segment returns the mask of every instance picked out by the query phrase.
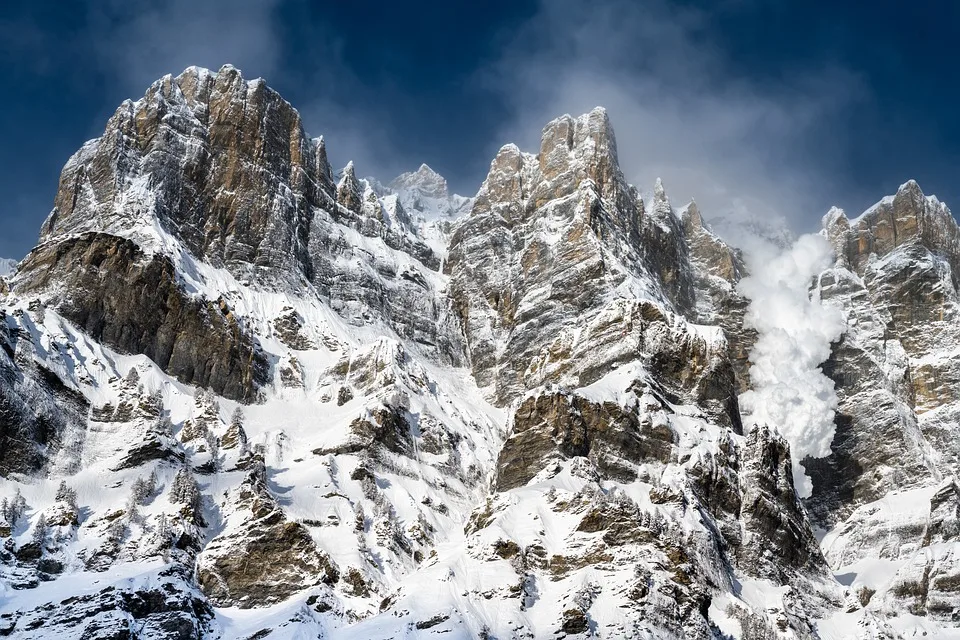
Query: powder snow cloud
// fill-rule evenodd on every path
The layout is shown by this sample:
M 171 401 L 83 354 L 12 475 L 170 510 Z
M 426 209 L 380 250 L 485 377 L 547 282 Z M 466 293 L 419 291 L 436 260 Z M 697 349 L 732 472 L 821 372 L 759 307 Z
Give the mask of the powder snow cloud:
M 838 401 L 833 382 L 818 368 L 831 354 L 831 343 L 839 339 L 845 328 L 845 319 L 838 309 L 822 304 L 816 287 L 810 285 L 822 271 L 830 267 L 833 259 L 828 241 L 821 235 L 807 234 L 798 238 L 791 248 L 783 251 L 758 243 L 748 249 L 747 258 L 752 274 L 740 282 L 738 288 L 751 301 L 745 317 L 745 325 L 756 329 L 759 335 L 750 356 L 752 389 L 741 395 L 740 404 L 749 424 L 766 424 L 777 429 L 791 444 L 794 480 L 799 495 L 806 498 L 811 494 L 812 485 L 799 462 L 806 457 L 824 457 L 830 454 L 835 430 L 834 417 Z

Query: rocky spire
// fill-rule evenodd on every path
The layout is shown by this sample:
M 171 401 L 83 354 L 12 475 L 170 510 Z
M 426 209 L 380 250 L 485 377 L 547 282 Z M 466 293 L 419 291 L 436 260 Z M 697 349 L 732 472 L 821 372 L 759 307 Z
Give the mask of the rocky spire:
M 333 177 L 327 154 L 325 140 L 323 136 L 313 139 L 315 150 L 315 172 L 317 179 L 322 181 L 324 185 L 333 185 Z
M 850 230 L 850 223 L 844 211 L 837 207 L 831 207 L 827 214 L 824 215 L 821 222 L 823 230 L 833 250 L 838 266 L 849 267 L 848 250 L 848 246 Z
M 362 190 L 355 174 L 354 164 L 351 160 L 343 170 L 341 177 L 337 185 L 336 196 L 338 204 L 357 214 L 361 213 L 362 203 Z
M 662 216 L 672 214 L 672 208 L 670 202 L 663 185 L 662 179 L 658 177 L 655 181 L 654 190 L 653 202 L 651 210 Z

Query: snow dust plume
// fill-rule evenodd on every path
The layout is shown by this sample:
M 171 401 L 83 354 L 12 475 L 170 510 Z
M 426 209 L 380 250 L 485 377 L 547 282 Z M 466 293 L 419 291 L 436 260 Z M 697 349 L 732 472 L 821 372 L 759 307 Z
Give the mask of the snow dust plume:
M 831 343 L 840 337 L 846 325 L 841 310 L 821 304 L 818 291 L 810 289 L 813 278 L 832 264 L 831 249 L 826 239 L 820 235 L 809 234 L 799 237 L 792 247 L 779 252 L 770 245 L 753 247 L 747 255 L 751 276 L 740 281 L 739 290 L 751 300 L 744 322 L 760 334 L 750 355 L 752 388 L 741 396 L 740 402 L 749 424 L 767 424 L 777 429 L 790 442 L 793 461 L 793 475 L 798 494 L 807 498 L 812 492 L 812 483 L 798 462 L 807 456 L 822 457 L 830 454 L 835 429 L 834 416 L 838 401 L 833 382 L 818 368 L 830 355 Z

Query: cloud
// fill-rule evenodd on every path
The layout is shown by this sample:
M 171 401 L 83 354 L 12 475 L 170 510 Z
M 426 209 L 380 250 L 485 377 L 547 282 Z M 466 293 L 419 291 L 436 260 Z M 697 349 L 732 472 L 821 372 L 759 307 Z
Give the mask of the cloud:
M 809 497 L 813 485 L 798 462 L 806 457 L 824 457 L 830 454 L 835 430 L 834 419 L 838 401 L 833 382 L 818 368 L 831 355 L 831 344 L 842 335 L 847 323 L 839 309 L 821 304 L 817 290 L 810 291 L 811 281 L 833 263 L 831 248 L 822 235 L 808 234 L 800 237 L 792 247 L 783 251 L 769 245 L 756 244 L 747 255 L 748 265 L 754 267 L 751 275 L 740 282 L 737 289 L 751 300 L 743 324 L 757 330 L 759 335 L 750 355 L 752 388 L 739 398 L 748 425 L 766 424 L 778 430 L 790 442 L 793 464 L 794 482 L 800 497 Z
M 544 0 L 539 12 L 506 49 L 500 63 L 481 74 L 480 79 L 504 95 L 514 115 L 497 139 L 518 141 L 526 149 L 536 149 L 542 124 L 563 113 L 580 114 L 599 104 L 607 108 L 617 135 L 621 164 L 629 180 L 646 190 L 660 176 L 675 203 L 695 198 L 708 219 L 733 216 L 767 220 L 781 218 L 797 230 L 811 229 L 840 189 L 832 177 L 832 150 L 839 142 L 838 120 L 858 99 L 858 85 L 855 76 L 839 68 L 818 69 L 774 82 L 756 82 L 733 71 L 712 35 L 711 13 L 678 9 L 660 1 L 638 3 L 622 1 L 583 4 L 565 0 Z
M 286 4 L 281 0 L 240 0 L 233 2 L 198 2 L 194 0 L 161 0 L 157 2 L 114 1 L 94 5 L 90 12 L 91 34 L 99 63 L 131 97 L 137 97 L 156 79 L 168 73 L 176 74 L 192 64 L 215 70 L 227 62 L 240 69 L 246 78 L 263 77 L 300 111 L 306 129 L 313 136 L 324 135 L 335 168 L 352 159 L 365 176 L 403 164 L 387 158 L 387 133 L 379 122 L 379 109 L 369 107 L 373 98 L 365 84 L 351 71 L 344 58 L 345 41 L 327 25 L 311 21 L 307 32 L 290 34 L 290 16 L 280 15 Z M 310 38 L 309 55 L 295 60 L 295 51 L 284 41 L 288 36 Z
M 192 64 L 217 69 L 228 62 L 241 69 L 247 77 L 270 76 L 279 68 L 282 54 L 275 13 L 280 0 L 239 0 L 230 3 L 204 2 L 193 0 L 160 0 L 153 2 L 111 1 L 91 4 L 89 18 L 92 47 L 101 66 L 125 89 L 139 95 L 156 79 L 168 73 L 177 73 Z

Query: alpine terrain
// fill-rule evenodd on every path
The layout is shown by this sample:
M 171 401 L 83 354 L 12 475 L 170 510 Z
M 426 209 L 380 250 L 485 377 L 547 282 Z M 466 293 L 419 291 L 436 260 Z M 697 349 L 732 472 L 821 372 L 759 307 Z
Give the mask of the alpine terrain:
M 792 253 L 816 246 L 826 259 L 791 272 L 800 305 L 833 322 L 819 339 L 822 351 L 806 349 L 809 330 L 777 328 L 778 307 L 758 298 L 764 276 L 743 253 L 715 235 L 694 203 L 677 208 L 659 182 L 647 197 L 625 181 L 613 131 L 604 109 L 547 123 L 535 154 L 504 145 L 475 197 L 457 196 L 426 164 L 387 183 L 330 167 L 323 138 L 307 138 L 297 111 L 264 83 L 227 66 L 216 72 L 195 68 L 156 81 L 141 99 L 121 104 L 102 133 L 69 158 L 37 246 L 0 281 L 0 635 L 23 639 L 572 638 L 802 639 L 960 637 L 960 229 L 946 206 L 911 181 L 855 219 L 834 208 L 824 218 L 821 234 L 799 238 Z M 799 366 L 815 384 L 787 397 L 769 377 Z M 764 356 L 787 337 L 806 355 L 797 361 Z M 816 440 L 803 410 L 807 398 L 823 404 Z

